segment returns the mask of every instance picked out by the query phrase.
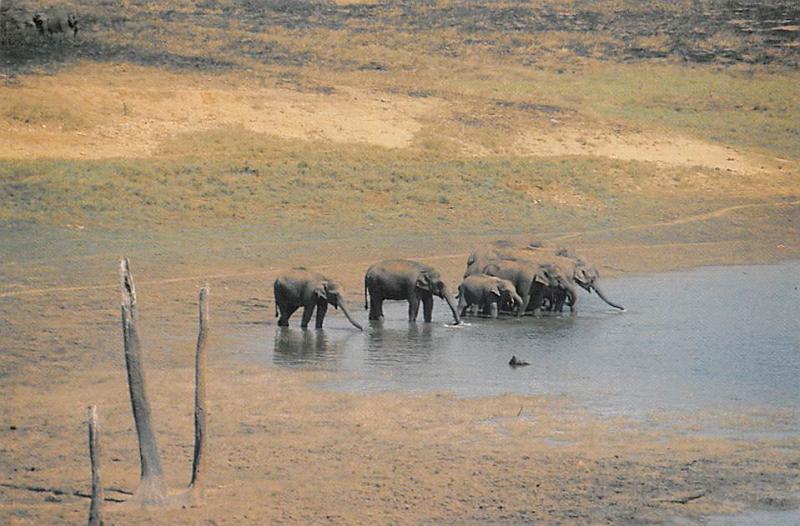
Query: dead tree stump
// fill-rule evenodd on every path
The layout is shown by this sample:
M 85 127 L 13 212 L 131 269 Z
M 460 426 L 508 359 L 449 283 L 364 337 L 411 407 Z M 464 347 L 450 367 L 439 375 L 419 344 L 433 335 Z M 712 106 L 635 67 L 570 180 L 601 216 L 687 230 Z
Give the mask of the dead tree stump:
M 208 335 L 208 320 L 209 316 L 208 301 L 209 288 L 207 284 L 199 291 L 199 329 L 196 346 L 195 367 L 195 410 L 194 414 L 195 432 L 195 439 L 191 481 L 189 488 L 191 505 L 201 505 L 205 499 L 205 481 L 206 411 L 206 381 L 205 377 L 207 364 L 207 356 L 206 347 Z
M 103 526 L 102 510 L 104 495 L 103 489 L 101 484 L 100 461 L 101 452 L 99 438 L 99 428 L 96 405 L 88 406 L 88 426 L 89 448 L 91 467 L 91 499 L 88 522 L 88 526 Z
M 130 502 L 142 505 L 163 504 L 166 499 L 166 489 L 162 467 L 160 452 L 151 421 L 151 410 L 146 394 L 144 373 L 142 365 L 141 348 L 137 327 L 138 317 L 135 288 L 127 259 L 123 258 L 120 264 L 122 303 L 121 308 L 124 350 L 130 396 L 139 447 L 141 471 L 140 482 Z

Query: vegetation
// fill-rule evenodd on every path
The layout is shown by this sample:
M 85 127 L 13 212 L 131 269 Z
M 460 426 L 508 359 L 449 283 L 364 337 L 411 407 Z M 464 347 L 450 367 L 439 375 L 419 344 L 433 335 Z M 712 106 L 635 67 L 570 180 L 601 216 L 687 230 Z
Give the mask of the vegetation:
M 0 122 L 19 132 L 43 136 L 34 156 L 7 152 L 0 164 L 0 219 L 56 224 L 209 225 L 268 222 L 282 227 L 329 232 L 340 229 L 426 229 L 433 223 L 464 231 L 620 225 L 660 220 L 731 203 L 796 196 L 800 141 L 796 31 L 790 23 L 779 29 L 775 20 L 797 20 L 797 9 L 790 1 L 758 6 L 735 2 L 677 0 L 671 3 L 554 1 L 534 5 L 521 2 L 265 2 L 225 0 L 198 2 L 106 2 L 72 0 L 58 5 L 80 14 L 82 31 L 78 36 L 42 37 L 19 28 L 16 39 L 3 41 L 4 86 L 0 87 Z M 49 154 L 47 143 L 56 134 L 77 144 L 74 150 L 96 148 L 80 137 L 125 133 L 138 110 L 125 104 L 125 96 L 136 92 L 142 106 L 180 99 L 181 94 L 162 87 L 171 83 L 233 91 L 240 86 L 289 89 L 324 101 L 351 90 L 431 105 L 413 118 L 418 127 L 409 143 L 393 148 L 350 140 L 300 137 L 246 127 L 247 112 L 233 120 L 191 128 L 175 122 L 146 149 L 131 137 L 129 150 L 85 160 Z M 567 133 L 590 143 L 594 132 L 614 137 L 679 135 L 744 150 L 769 164 L 762 172 L 730 171 L 705 163 L 666 165 L 646 160 L 615 160 L 577 148 L 542 157 L 522 144 L 533 131 L 560 142 Z M 9 11 L 20 17 L 41 5 L 18 0 Z M 137 68 L 123 84 L 114 84 L 119 63 Z M 91 75 L 66 85 L 61 80 L 68 71 L 91 71 Z M 53 83 L 26 87 L 38 75 L 55 74 Z M 254 102 L 248 113 L 272 111 Z

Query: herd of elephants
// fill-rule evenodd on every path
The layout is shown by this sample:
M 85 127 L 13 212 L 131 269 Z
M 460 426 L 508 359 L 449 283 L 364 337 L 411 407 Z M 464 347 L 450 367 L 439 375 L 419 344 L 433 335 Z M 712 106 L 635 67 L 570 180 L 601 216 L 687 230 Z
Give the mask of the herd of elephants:
M 421 301 L 425 322 L 431 322 L 434 295 L 442 299 L 449 305 L 456 325 L 469 311 L 496 318 L 499 312 L 508 312 L 517 316 L 544 311 L 562 312 L 565 305 L 576 313 L 577 285 L 589 292 L 595 291 L 601 299 L 614 308 L 624 310 L 622 306 L 608 299 L 599 287 L 599 273 L 597 268 L 567 249 L 546 247 L 540 241 L 523 246 L 503 239 L 475 248 L 468 258 L 463 280 L 459 286 L 456 306 L 448 288 L 438 271 L 429 265 L 402 259 L 385 260 L 369 266 L 364 279 L 365 309 L 369 310 L 369 320 L 380 320 L 383 316 L 383 300 L 407 300 L 409 305 L 408 312 L 409 321 L 416 321 Z M 341 309 L 352 325 L 361 330 L 361 325 L 352 318 L 345 304 L 342 289 L 336 282 L 317 272 L 300 267 L 280 273 L 273 284 L 278 326 L 288 326 L 290 317 L 303 306 L 301 327 L 306 328 L 316 310 L 316 329 L 322 328 L 328 305 Z

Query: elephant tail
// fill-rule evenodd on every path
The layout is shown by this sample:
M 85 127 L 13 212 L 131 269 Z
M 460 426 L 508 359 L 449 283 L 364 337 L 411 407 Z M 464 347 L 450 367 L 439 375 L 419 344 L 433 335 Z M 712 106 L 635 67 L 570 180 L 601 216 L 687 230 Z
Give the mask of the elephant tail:
M 275 317 L 279 317 L 279 311 L 277 301 L 275 303 Z

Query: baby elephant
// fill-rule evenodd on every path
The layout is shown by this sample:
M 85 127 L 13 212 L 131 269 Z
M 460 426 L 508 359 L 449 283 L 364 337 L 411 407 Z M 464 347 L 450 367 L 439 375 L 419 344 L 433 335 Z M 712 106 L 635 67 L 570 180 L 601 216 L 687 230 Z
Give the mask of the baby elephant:
M 306 329 L 316 308 L 316 328 L 321 330 L 328 304 L 341 309 L 350 323 L 362 331 L 362 326 L 352 319 L 345 305 L 342 291 L 339 285 L 318 272 L 314 272 L 304 268 L 298 267 L 284 272 L 277 277 L 274 283 L 274 293 L 276 308 L 276 317 L 280 316 L 278 326 L 288 326 L 289 319 L 296 310 L 303 306 L 301 327 Z
M 497 318 L 500 304 L 506 302 L 512 304 L 515 314 L 519 315 L 523 302 L 514 285 L 508 280 L 483 274 L 467 276 L 459 286 L 459 298 L 458 309 L 462 317 L 472 304 L 482 308 L 483 314 L 488 314 L 493 318 Z

